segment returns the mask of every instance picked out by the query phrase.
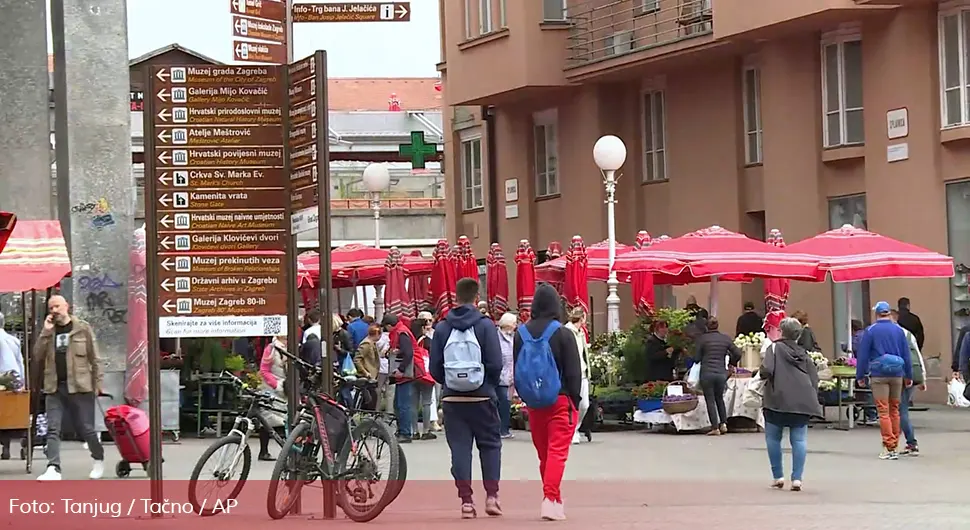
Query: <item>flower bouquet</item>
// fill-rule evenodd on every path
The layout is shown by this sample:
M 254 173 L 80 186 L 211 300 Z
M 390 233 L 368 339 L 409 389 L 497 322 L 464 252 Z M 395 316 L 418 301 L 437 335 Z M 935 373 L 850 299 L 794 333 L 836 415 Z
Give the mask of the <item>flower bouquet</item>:
M 662 408 L 662 398 L 664 397 L 668 383 L 664 382 L 656 381 L 646 383 L 633 389 L 632 393 L 633 397 L 637 399 L 637 408 L 642 412 L 651 412 Z
M 511 412 L 510 423 L 512 428 L 518 430 L 529 430 L 528 415 L 528 410 L 520 398 L 516 396 L 511 404 Z
M 755 370 L 759 368 L 761 363 L 761 349 L 768 337 L 762 332 L 739 335 L 733 340 L 735 345 L 742 353 L 742 357 L 739 365 L 750 370 Z
M 840 397 L 840 393 L 843 401 L 847 399 L 847 392 L 851 383 L 846 381 L 823 381 L 819 381 L 818 389 L 819 401 L 822 405 L 829 406 L 834 406 L 838 404 Z

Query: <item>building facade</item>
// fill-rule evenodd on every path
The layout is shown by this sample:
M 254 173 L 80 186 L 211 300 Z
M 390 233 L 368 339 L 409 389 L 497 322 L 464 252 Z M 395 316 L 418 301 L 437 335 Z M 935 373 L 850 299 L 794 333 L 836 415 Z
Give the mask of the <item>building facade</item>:
M 970 2 L 850 0 L 619 0 L 516 2 L 501 0 L 440 1 L 446 134 L 445 167 L 449 235 L 469 234 L 480 256 L 494 240 L 509 251 L 524 237 L 538 249 L 580 233 L 589 244 L 606 239 L 605 191 L 591 148 L 599 136 L 612 133 L 624 139 L 628 152 L 618 185 L 617 237 L 631 244 L 638 230 L 675 236 L 714 224 L 763 240 L 768 229 L 779 228 L 790 243 L 848 223 L 953 256 L 957 264 L 970 264 L 970 40 Z M 854 318 L 867 319 L 873 303 L 908 296 L 926 328 L 925 354 L 933 367 L 948 367 L 956 328 L 968 322 L 970 303 L 964 266 L 953 280 L 887 280 L 832 286 L 794 282 L 788 308 L 806 310 L 823 348 L 831 354 L 846 340 L 847 299 Z M 732 325 L 744 301 L 762 298 L 760 282 L 747 285 L 720 284 L 721 320 Z M 591 285 L 595 318 L 603 328 L 605 287 Z M 688 293 L 707 298 L 706 284 L 674 289 L 679 306 Z

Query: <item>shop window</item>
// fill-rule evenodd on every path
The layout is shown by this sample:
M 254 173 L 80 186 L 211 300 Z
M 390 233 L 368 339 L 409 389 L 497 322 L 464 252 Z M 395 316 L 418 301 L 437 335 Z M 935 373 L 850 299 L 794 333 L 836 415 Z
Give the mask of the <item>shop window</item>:
M 871 320 L 870 315 L 871 311 L 870 288 L 868 281 L 844 283 L 833 283 L 833 324 L 835 341 L 832 350 L 836 355 L 840 353 L 842 344 L 850 342 L 848 326 L 847 293 L 851 298 L 851 315 L 853 319 L 858 319 L 869 325 Z M 829 225 L 832 230 L 847 224 L 863 229 L 867 229 L 866 199 L 865 195 L 859 195 L 837 198 L 829 200 Z M 810 319 L 824 317 L 821 315 L 809 315 Z
M 951 280 L 951 320 L 953 328 L 951 336 L 954 341 L 958 337 L 958 328 L 970 323 L 970 291 L 968 285 L 970 258 L 970 181 L 956 182 L 946 186 L 947 204 L 948 253 L 953 257 L 956 270 L 955 276 Z

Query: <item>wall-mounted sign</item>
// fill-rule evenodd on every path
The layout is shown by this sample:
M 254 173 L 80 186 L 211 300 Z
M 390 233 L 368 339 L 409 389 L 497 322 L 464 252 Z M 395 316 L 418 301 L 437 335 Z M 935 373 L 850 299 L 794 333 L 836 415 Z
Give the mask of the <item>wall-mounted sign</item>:
M 887 114 L 887 134 L 889 139 L 898 139 L 908 136 L 908 108 L 901 108 L 888 111 Z
M 516 204 L 507 204 L 505 207 L 505 219 L 513 219 L 518 218 L 519 214 L 518 205 Z
M 505 179 L 505 198 L 506 202 L 513 202 L 517 201 L 518 197 L 518 183 L 516 178 Z
M 908 143 L 902 143 L 887 146 L 887 162 L 891 163 L 906 160 L 909 158 L 908 147 Z

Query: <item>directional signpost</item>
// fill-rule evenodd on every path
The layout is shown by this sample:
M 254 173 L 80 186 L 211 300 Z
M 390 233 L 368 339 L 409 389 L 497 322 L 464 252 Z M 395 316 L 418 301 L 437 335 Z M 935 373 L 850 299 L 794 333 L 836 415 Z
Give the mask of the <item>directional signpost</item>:
M 294 23 L 312 22 L 409 22 L 411 17 L 410 2 L 353 2 L 349 3 L 330 3 L 294 4 L 292 10 L 292 18 Z
M 329 161 L 326 78 L 326 59 L 323 51 L 289 65 L 289 83 L 288 87 L 289 107 L 288 141 L 289 145 L 291 215 L 291 234 L 297 234 L 319 228 L 320 205 L 329 206 L 329 199 L 321 201 L 321 187 L 326 194 L 330 186 L 320 186 L 321 182 L 327 180 Z
M 288 37 L 286 19 L 287 3 L 280 0 L 230 0 L 230 12 L 232 16 L 233 54 L 234 61 L 261 63 L 286 64 L 288 55 L 287 50 Z

